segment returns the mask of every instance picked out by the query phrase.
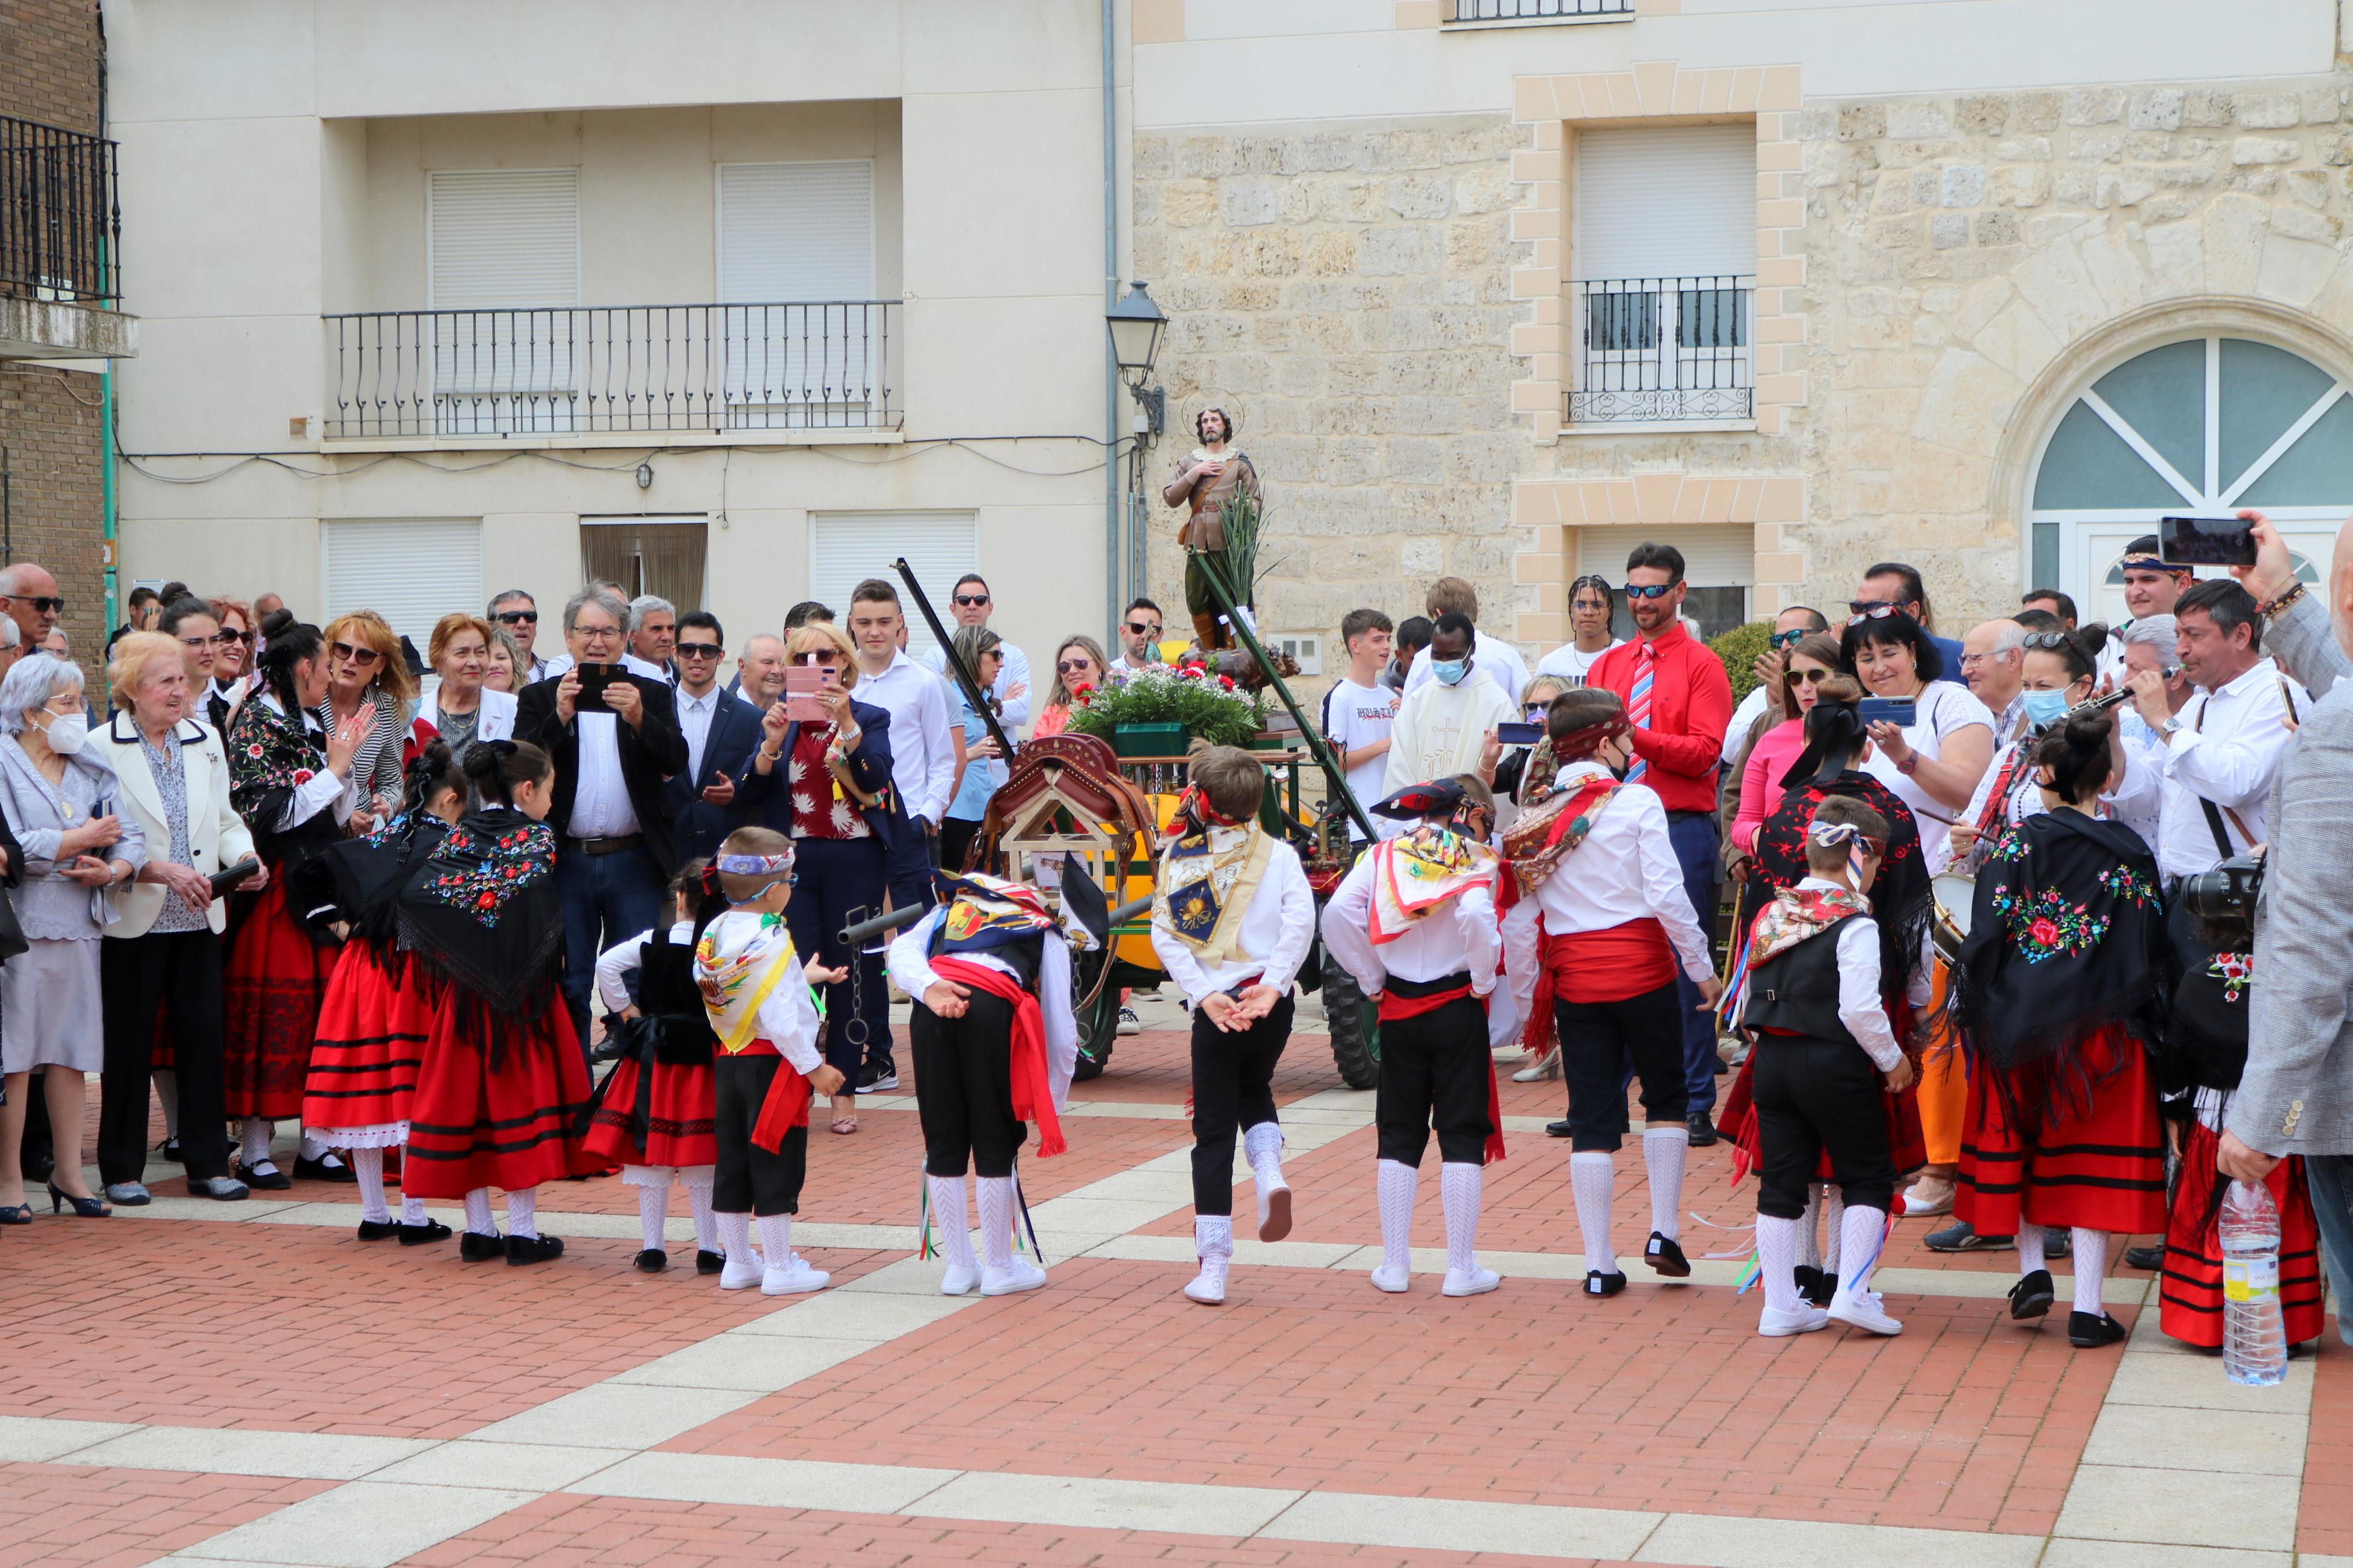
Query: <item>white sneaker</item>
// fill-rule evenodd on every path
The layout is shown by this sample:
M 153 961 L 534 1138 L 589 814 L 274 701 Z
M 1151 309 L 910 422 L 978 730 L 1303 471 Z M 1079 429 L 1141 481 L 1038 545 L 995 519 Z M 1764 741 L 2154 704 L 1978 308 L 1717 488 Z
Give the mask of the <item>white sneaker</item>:
M 1789 1311 L 1768 1306 L 1762 1308 L 1758 1332 L 1764 1337 L 1784 1337 L 1818 1331 L 1829 1326 L 1830 1313 L 1823 1310 L 1803 1305 Z
M 1184 1288 L 1184 1294 L 1192 1300 L 1204 1304 L 1222 1304 L 1225 1300 L 1229 1260 L 1224 1258 L 1202 1258 L 1200 1274 Z
M 1040 1289 L 1047 1281 L 1047 1270 L 1017 1254 L 1004 1269 L 985 1266 L 981 1272 L 980 1291 L 984 1297 L 996 1297 Z
M 1381 1290 L 1390 1293 L 1403 1293 L 1409 1289 L 1410 1275 L 1409 1268 L 1401 1264 L 1393 1267 L 1385 1263 L 1370 1270 L 1371 1282 Z
M 763 1282 L 764 1265 L 756 1251 L 748 1251 L 741 1260 L 732 1252 L 727 1254 L 719 1279 L 720 1289 L 729 1290 L 742 1289 Z
M 982 1271 L 976 1265 L 968 1267 L 949 1263 L 944 1272 L 941 1288 L 942 1294 L 959 1298 L 969 1293 L 982 1282 Z
M 764 1297 L 809 1292 L 824 1289 L 829 1284 L 829 1273 L 813 1268 L 797 1254 L 789 1254 L 784 1266 L 771 1264 L 764 1270 L 761 1280 L 761 1290 Z
M 1451 1297 L 1464 1297 L 1494 1290 L 1499 1286 L 1499 1278 L 1494 1271 L 1476 1265 L 1468 1272 L 1449 1268 L 1441 1289 L 1442 1294 Z
M 1866 1290 L 1859 1295 L 1852 1295 L 1842 1287 L 1834 1292 L 1826 1312 L 1829 1318 L 1874 1334 L 1894 1336 L 1902 1331 L 1903 1324 L 1884 1312 L 1880 1293 Z
M 1938 1176 L 1923 1176 L 1903 1194 L 1904 1207 L 1902 1216 L 1907 1218 L 1938 1215 L 1952 1212 L 1956 1184 L 1951 1179 Z
M 1281 1241 L 1289 1235 L 1293 1226 L 1292 1192 L 1287 1184 L 1278 1177 L 1271 1184 L 1259 1184 L 1257 1192 L 1258 1212 L 1258 1238 L 1263 1242 Z
M 1115 1034 L 1121 1037 L 1132 1037 L 1141 1033 L 1140 1018 L 1132 1007 L 1122 1006 L 1118 1012 Z

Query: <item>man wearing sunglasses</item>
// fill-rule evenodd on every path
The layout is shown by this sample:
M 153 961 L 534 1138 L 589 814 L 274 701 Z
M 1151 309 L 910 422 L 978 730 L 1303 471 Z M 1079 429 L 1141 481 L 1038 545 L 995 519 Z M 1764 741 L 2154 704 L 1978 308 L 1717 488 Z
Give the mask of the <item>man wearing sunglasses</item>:
M 1120 656 L 1112 661 L 1111 669 L 1132 674 L 1163 662 L 1158 654 L 1158 645 L 1164 633 L 1165 615 L 1153 601 L 1139 596 L 1124 609 L 1119 626 Z
M 735 805 L 736 781 L 721 764 L 728 759 L 744 757 L 760 742 L 760 710 L 722 689 L 718 679 L 725 656 L 723 629 L 716 617 L 707 611 L 693 611 L 677 617 L 673 655 L 677 666 L 676 710 L 688 757 L 686 768 L 667 782 L 681 861 L 710 857 L 723 838 L 747 819 Z
M 504 591 L 489 603 L 487 616 L 510 633 L 522 657 L 524 668 L 518 673 L 519 687 L 562 675 L 574 662 L 568 654 L 559 651 L 544 658 L 533 653 L 538 628 L 538 613 L 533 596 L 522 589 Z
M 46 569 L 30 563 L 20 563 L 0 570 L 0 610 L 14 622 L 17 634 L 0 653 L 0 671 L 4 671 L 20 657 L 37 650 L 58 619 L 64 603 L 54 577 Z
M 1000 722 L 1009 737 L 1016 739 L 1029 717 L 1032 696 L 1030 665 L 1025 654 L 1008 641 L 999 641 L 1003 661 L 989 691 Z M 987 582 L 974 572 L 958 578 L 952 591 L 953 625 L 959 626 L 987 626 L 993 608 L 993 598 Z M 944 651 L 935 647 L 923 652 L 918 661 L 935 673 L 945 674 Z
M 1767 650 L 1754 660 L 1755 686 L 1734 710 L 1725 733 L 1721 760 L 1725 767 L 1736 769 L 1730 783 L 1736 795 L 1738 782 L 1736 767 L 1761 720 L 1776 723 L 1783 715 L 1780 711 L 1790 648 L 1807 633 L 1826 630 L 1829 623 L 1820 612 L 1806 606 L 1791 606 L 1777 616 Z
M 1942 654 L 1944 673 L 1939 679 L 1966 685 L 1959 669 L 1963 652 L 1960 643 L 1934 633 L 1933 614 L 1920 573 L 1911 565 L 1897 562 L 1883 562 L 1868 567 L 1849 607 L 1852 619 L 1901 613 L 1911 617 Z

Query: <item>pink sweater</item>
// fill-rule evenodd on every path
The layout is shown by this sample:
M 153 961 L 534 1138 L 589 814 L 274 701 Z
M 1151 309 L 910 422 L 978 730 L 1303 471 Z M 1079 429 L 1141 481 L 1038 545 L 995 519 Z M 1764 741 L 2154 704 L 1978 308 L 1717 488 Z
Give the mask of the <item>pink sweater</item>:
M 1756 834 L 1778 805 L 1783 791 L 1783 775 L 1805 747 L 1802 720 L 1789 719 L 1760 734 L 1745 762 L 1737 810 L 1732 830 L 1735 844 L 1742 853 L 1753 855 Z

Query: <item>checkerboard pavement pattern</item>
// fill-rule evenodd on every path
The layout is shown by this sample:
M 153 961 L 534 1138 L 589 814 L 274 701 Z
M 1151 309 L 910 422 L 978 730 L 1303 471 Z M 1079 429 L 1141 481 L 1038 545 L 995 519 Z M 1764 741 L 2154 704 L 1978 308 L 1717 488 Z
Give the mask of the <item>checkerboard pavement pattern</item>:
M 1026 1163 L 1022 1181 L 1052 1272 L 1045 1290 L 999 1300 L 940 1298 L 936 1265 L 913 1258 L 921 1147 L 904 1051 L 902 1092 L 864 1101 L 857 1134 L 815 1133 L 797 1246 L 836 1282 L 811 1298 L 724 1294 L 691 1271 L 683 1198 L 674 1205 L 669 1273 L 636 1274 L 635 1194 L 610 1178 L 544 1189 L 541 1220 L 570 1247 L 553 1266 L 460 1265 L 452 1248 L 357 1243 L 353 1189 L 313 1181 L 233 1205 L 192 1201 L 159 1165 L 154 1205 L 99 1223 L 58 1216 L 0 1234 L 0 1310 L 16 1331 L 0 1372 L 0 1564 L 320 1564 L 1022 1563 L 1419 1565 L 1533 1561 L 1725 1564 L 1930 1563 L 2045 1568 L 2353 1568 L 2353 1356 L 2330 1334 L 2278 1390 L 2234 1389 L 2214 1361 L 2162 1341 L 2147 1277 L 2116 1272 L 2108 1299 L 2135 1333 L 2118 1351 L 2073 1352 L 2053 1320 L 2031 1333 L 2006 1322 L 2007 1253 L 1931 1254 L 1900 1224 L 1881 1279 L 1905 1334 L 1757 1338 L 1755 1299 L 1731 1290 L 1754 1199 L 1721 1147 L 1691 1154 L 1683 1232 L 1696 1276 L 1586 1302 L 1563 1144 L 1541 1130 L 1564 1106 L 1559 1084 L 1501 1085 L 1512 1157 L 1490 1170 L 1481 1252 L 1505 1281 L 1486 1297 L 1444 1300 L 1435 1149 L 1426 1158 L 1413 1289 L 1389 1298 L 1364 1279 L 1378 1249 L 1369 1095 L 1341 1089 L 1321 1034 L 1298 1034 L 1278 1076 L 1299 1220 L 1286 1243 L 1242 1242 L 1224 1309 L 1191 1305 L 1185 1034 L 1154 1027 L 1119 1042 L 1108 1074 L 1074 1089 L 1068 1156 Z M 1620 1248 L 1630 1258 L 1649 1224 L 1639 1148 L 1630 1141 L 1619 1173 Z

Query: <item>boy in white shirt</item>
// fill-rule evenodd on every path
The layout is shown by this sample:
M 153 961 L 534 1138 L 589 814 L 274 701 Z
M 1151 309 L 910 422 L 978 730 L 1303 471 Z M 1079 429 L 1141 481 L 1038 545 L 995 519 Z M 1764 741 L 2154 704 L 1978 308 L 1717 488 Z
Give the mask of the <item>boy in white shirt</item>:
M 1387 758 L 1400 695 L 1381 684 L 1380 672 L 1391 660 L 1393 627 L 1388 616 L 1377 609 L 1362 608 L 1349 612 L 1341 624 L 1341 635 L 1351 663 L 1348 672 L 1325 695 L 1322 709 L 1324 731 L 1327 742 L 1338 754 L 1350 788 L 1361 805 L 1382 798 Z M 1352 822 L 1349 831 L 1353 839 L 1363 836 Z

